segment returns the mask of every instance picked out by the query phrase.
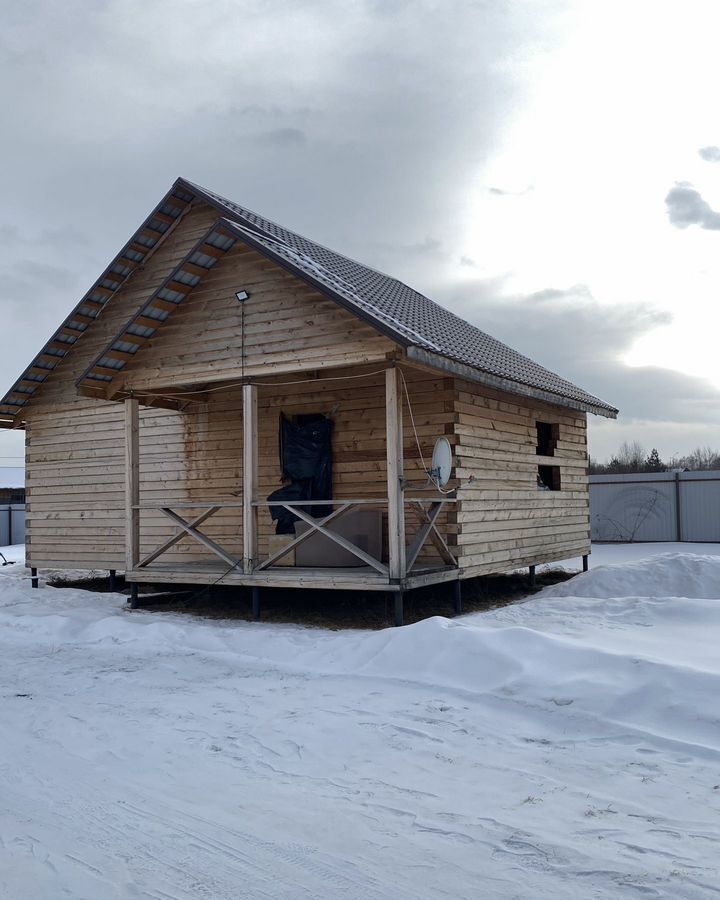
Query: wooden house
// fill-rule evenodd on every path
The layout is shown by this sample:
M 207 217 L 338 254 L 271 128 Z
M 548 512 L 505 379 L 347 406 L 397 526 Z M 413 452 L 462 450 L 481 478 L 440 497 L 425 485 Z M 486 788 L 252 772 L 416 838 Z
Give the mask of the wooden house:
M 438 582 L 459 580 L 590 553 L 586 429 L 587 412 L 614 418 L 617 410 L 506 346 L 400 282 L 319 245 L 184 179 L 178 179 L 0 402 L 0 426 L 26 429 L 28 566 L 124 570 L 129 583 L 232 584 L 259 588 L 272 586 L 393 592 L 400 621 L 403 591 Z M 279 422 L 295 429 L 330 420 L 331 477 L 322 496 L 300 489 L 280 457 Z M 428 473 L 435 443 L 442 435 L 452 447 L 453 477 L 443 486 Z M 276 535 L 278 510 L 297 525 L 291 534 Z

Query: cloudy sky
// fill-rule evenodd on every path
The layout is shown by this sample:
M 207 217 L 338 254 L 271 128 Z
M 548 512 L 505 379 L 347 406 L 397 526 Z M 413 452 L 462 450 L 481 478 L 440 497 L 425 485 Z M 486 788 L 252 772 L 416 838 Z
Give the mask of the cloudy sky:
M 0 383 L 7 388 L 178 175 L 203 184 L 332 247 L 398 277 L 622 410 L 617 423 L 591 417 L 591 455 L 605 459 L 624 439 L 636 439 L 668 456 L 704 443 L 720 447 L 720 368 L 717 347 L 720 322 L 720 107 L 717 101 L 717 37 L 720 14 L 715 0 L 409 0 L 204 0 L 27 0 L 4 6 L 0 45 L 0 93 L 3 109 L 0 223 Z M 0 466 L 22 454 L 22 435 L 0 431 Z

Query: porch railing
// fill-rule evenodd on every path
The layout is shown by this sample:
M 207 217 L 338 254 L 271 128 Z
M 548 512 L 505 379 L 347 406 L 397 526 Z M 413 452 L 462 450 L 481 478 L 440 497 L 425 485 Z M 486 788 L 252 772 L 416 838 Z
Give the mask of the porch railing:
M 361 506 L 387 506 L 389 498 L 365 498 L 359 499 L 342 498 L 332 500 L 298 501 L 253 501 L 253 508 L 272 507 L 285 509 L 307 525 L 307 529 L 262 561 L 238 557 L 202 532 L 199 527 L 222 509 L 244 509 L 245 505 L 242 501 L 220 499 L 202 502 L 182 501 L 134 504 L 133 510 L 156 510 L 166 516 L 179 530 L 136 563 L 134 569 L 145 568 L 185 538 L 190 538 L 217 556 L 231 568 L 240 568 L 246 575 L 267 570 L 315 534 L 319 534 L 347 551 L 385 578 L 390 579 L 390 567 L 386 564 L 328 526 L 335 524 L 352 509 Z M 457 502 L 455 497 L 434 496 L 403 497 L 406 509 L 413 514 L 418 523 L 417 531 L 405 551 L 404 577 L 410 573 L 424 546 L 430 541 L 436 549 L 445 566 L 457 566 L 457 560 L 437 526 L 438 519 L 445 506 Z M 307 511 L 307 507 L 335 507 L 329 514 L 316 519 Z M 190 510 L 198 511 L 192 517 L 185 517 Z

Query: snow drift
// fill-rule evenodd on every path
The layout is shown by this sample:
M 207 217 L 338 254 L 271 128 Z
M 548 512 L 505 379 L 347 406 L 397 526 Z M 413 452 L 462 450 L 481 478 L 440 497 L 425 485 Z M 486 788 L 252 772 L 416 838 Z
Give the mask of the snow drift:
M 718 632 L 720 625 L 720 559 L 674 554 L 620 565 L 601 566 L 517 605 L 453 620 L 436 617 L 406 628 L 374 632 L 328 632 L 297 627 L 214 621 L 124 609 L 124 598 L 69 590 L 32 590 L 6 569 L 0 578 L 0 662 L 3 667 L 0 840 L 8 851 L 0 862 L 0 893 L 18 899 L 61 896 L 246 897 L 455 898 L 704 897 L 716 894 L 720 752 Z

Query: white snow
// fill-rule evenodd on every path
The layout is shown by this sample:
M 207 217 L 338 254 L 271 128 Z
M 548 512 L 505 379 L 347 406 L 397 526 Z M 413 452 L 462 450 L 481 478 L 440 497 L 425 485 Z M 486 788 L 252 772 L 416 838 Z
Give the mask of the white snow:
M 125 610 L 123 596 L 44 587 L 32 591 L 21 563 L 0 570 L 0 897 L 21 900 L 132 898 L 234 900 L 245 898 L 384 900 L 510 898 L 707 898 L 720 893 L 720 660 L 716 648 L 720 624 L 720 556 L 675 553 L 599 567 L 513 606 L 451 620 L 437 617 L 402 629 L 339 632 Z M 22 548 L 5 548 L 8 558 L 21 558 Z

